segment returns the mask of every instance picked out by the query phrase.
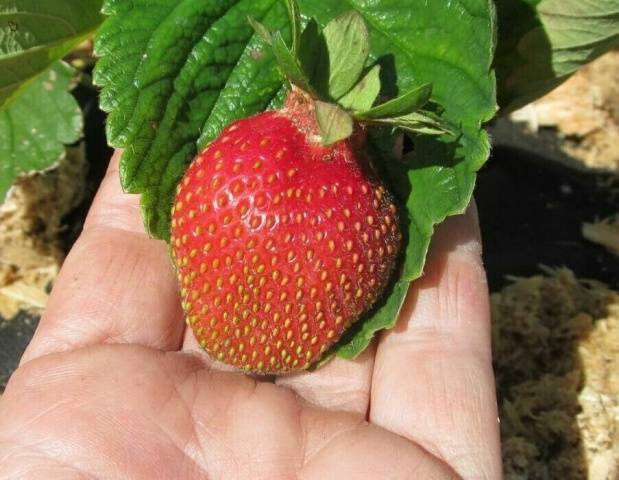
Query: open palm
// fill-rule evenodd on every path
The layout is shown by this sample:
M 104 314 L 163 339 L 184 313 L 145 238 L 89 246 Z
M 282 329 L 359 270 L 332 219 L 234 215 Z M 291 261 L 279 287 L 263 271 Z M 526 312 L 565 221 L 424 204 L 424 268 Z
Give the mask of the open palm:
M 491 362 L 487 287 L 481 261 L 475 212 L 448 221 L 436 235 L 425 276 L 409 294 L 398 328 L 381 336 L 376 345 L 354 362 L 335 360 L 316 372 L 271 379 L 253 379 L 215 364 L 199 351 L 191 335 L 185 335 L 175 280 L 164 244 L 148 238 L 141 225 L 136 198 L 120 192 L 116 157 L 93 207 L 83 233 L 66 261 L 36 334 L 0 402 L 0 479 L 292 479 L 497 479 L 501 477 L 497 417 Z

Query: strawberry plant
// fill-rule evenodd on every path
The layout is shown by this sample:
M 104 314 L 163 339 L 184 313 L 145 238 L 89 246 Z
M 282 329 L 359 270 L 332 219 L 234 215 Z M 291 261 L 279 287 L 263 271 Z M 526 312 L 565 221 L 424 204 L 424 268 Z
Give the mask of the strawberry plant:
M 172 251 L 182 287 L 181 293 L 188 323 L 203 347 L 219 359 L 247 370 L 279 373 L 311 367 L 363 315 L 370 311 L 381 297 L 393 273 L 402 240 L 398 210 L 389 191 L 375 172 L 377 162 L 368 146 L 369 127 L 387 125 L 413 134 L 446 135 L 450 128 L 436 115 L 423 109 L 432 94 L 428 83 L 375 107 L 381 89 L 379 64 L 362 74 L 369 55 L 368 30 L 362 17 L 356 11 L 346 12 L 329 23 L 322 31 L 312 20 L 301 37 L 301 22 L 296 2 L 290 0 L 292 48 L 287 47 L 279 31 L 272 35 L 265 26 L 253 19 L 249 22 L 271 48 L 291 87 L 283 107 L 232 124 L 196 158 L 178 187 L 172 213 Z
M 103 11 L 110 16 L 100 32 L 96 48 L 100 58 L 94 80 L 103 86 L 101 105 L 109 110 L 108 137 L 113 146 L 126 147 L 121 168 L 122 183 L 128 191 L 142 193 L 142 204 L 148 229 L 159 238 L 169 239 L 170 210 L 176 188 L 190 161 L 222 132 L 231 122 L 280 105 L 288 89 L 275 57 L 286 54 L 270 48 L 247 21 L 248 15 L 260 21 L 268 31 L 281 33 L 279 45 L 290 44 L 293 34 L 285 1 L 244 1 L 218 2 L 152 2 L 147 15 L 133 3 L 106 1 Z M 435 112 L 442 123 L 458 133 L 416 137 L 414 159 L 400 165 L 383 156 L 378 163 L 388 184 L 390 174 L 400 182 L 397 189 L 406 240 L 397 281 L 340 345 L 337 353 L 351 359 L 365 349 L 377 331 L 394 325 L 409 283 L 420 275 L 434 226 L 449 215 L 462 212 L 468 205 L 474 184 L 475 172 L 489 156 L 488 134 L 480 127 L 495 113 L 495 83 L 491 68 L 495 22 L 491 3 L 482 0 L 465 6 L 456 1 L 449 8 L 420 1 L 372 3 L 360 1 L 354 8 L 365 19 L 369 33 L 369 51 L 360 64 L 343 73 L 354 83 L 327 93 L 339 100 L 356 82 L 356 76 L 380 64 L 383 71 L 382 95 L 391 98 L 432 83 L 432 100 L 442 107 Z M 317 19 L 318 24 L 309 28 L 324 28 L 328 22 L 350 10 L 348 3 L 309 1 L 299 2 L 302 14 Z M 460 27 L 447 30 L 441 25 L 453 25 L 454 15 L 460 18 Z M 312 83 L 319 89 L 330 81 L 323 79 Z

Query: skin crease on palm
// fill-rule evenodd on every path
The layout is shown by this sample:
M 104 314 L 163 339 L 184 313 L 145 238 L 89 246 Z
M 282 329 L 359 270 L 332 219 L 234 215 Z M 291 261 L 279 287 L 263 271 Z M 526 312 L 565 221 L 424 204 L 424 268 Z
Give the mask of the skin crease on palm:
M 381 335 L 370 349 L 354 362 L 336 360 L 314 373 L 259 380 L 238 374 L 209 361 L 198 349 L 191 334 L 185 335 L 176 282 L 164 243 L 147 238 L 141 223 L 137 197 L 121 193 L 116 154 L 80 238 L 64 265 L 35 336 L 0 401 L 0 479 L 216 479 L 229 480 L 428 479 L 501 479 L 497 413 L 491 362 L 488 292 L 480 255 L 479 231 L 474 206 L 466 215 L 449 219 L 435 235 L 425 276 L 411 289 L 396 329 Z

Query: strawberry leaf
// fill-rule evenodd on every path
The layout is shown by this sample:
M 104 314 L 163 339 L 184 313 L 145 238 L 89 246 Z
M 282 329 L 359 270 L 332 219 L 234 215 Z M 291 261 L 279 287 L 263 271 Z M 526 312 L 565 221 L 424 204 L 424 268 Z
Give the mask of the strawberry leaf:
M 82 41 L 92 35 L 103 20 L 103 16 L 99 13 L 103 0 L 58 0 L 51 2 L 39 0 L 35 1 L 3 0 L 0 4 L 0 108 L 3 107 L 26 87 L 28 82 L 59 60 Z
M 121 169 L 124 188 L 141 195 L 148 231 L 161 238 L 168 238 L 170 207 L 176 185 L 199 148 L 215 138 L 228 123 L 278 104 L 282 96 L 284 80 L 270 51 L 246 20 L 250 14 L 273 32 L 280 31 L 284 40 L 291 38 L 286 1 L 278 0 L 152 0 L 148 2 L 106 0 L 104 10 L 109 16 L 97 40 L 97 51 L 101 57 L 95 79 L 102 87 L 102 106 L 109 111 L 108 136 L 111 145 L 125 148 Z M 401 200 L 405 207 L 402 214 L 409 228 L 401 285 L 391 291 L 377 311 L 362 322 L 347 343 L 340 344 L 341 352 L 350 359 L 360 353 L 376 331 L 394 326 L 406 283 L 420 277 L 434 227 L 450 215 L 462 213 L 470 201 L 477 171 L 489 156 L 488 136 L 481 126 L 496 113 L 496 87 L 492 66 L 495 32 L 493 0 L 453 0 L 449 2 L 429 2 L 425 0 L 299 0 L 301 13 L 318 21 L 304 32 L 299 49 L 300 62 L 311 81 L 325 54 L 317 51 L 313 59 L 305 41 L 321 37 L 319 29 L 354 8 L 368 27 L 370 45 L 369 58 L 357 53 L 354 68 L 338 74 L 332 95 L 340 98 L 349 93 L 367 66 L 380 64 L 383 83 L 382 95 L 390 99 L 429 83 L 433 86 L 431 101 L 441 105 L 440 121 L 459 131 L 459 136 L 447 135 L 415 137 L 415 160 L 391 182 L 405 183 Z M 375 159 L 379 163 L 389 163 L 385 157 Z
M 8 106 L 0 112 L 0 193 L 0 204 L 14 178 L 20 173 L 47 168 L 59 160 L 65 149 L 65 145 L 75 143 L 81 137 L 83 122 L 82 113 L 76 100 L 69 92 L 75 71 L 63 62 L 56 62 L 52 67 L 35 77 L 24 89 L 23 94 L 18 96 Z
M 503 110 L 509 111 L 523 106 L 549 92 L 566 80 L 581 67 L 619 44 L 619 0 L 598 0 L 592 1 L 572 0 L 496 0 L 500 33 L 496 64 L 499 83 L 499 102 Z
M 373 124 L 379 124 L 390 125 L 396 128 L 412 134 L 427 135 L 456 135 L 453 129 L 437 115 L 427 111 L 420 111 L 397 117 L 385 118 L 381 118 L 373 120 Z M 457 141 L 454 137 L 453 141 Z
M 278 64 L 284 75 L 290 82 L 300 87 L 306 91 L 312 93 L 313 89 L 295 57 L 293 52 L 289 50 L 280 32 L 275 32 L 272 37 L 272 44 L 273 52 L 278 62 Z
M 380 66 L 376 64 L 353 89 L 338 101 L 341 106 L 349 110 L 362 112 L 371 109 L 377 99 L 381 89 L 380 74 Z
M 258 35 L 270 46 L 282 73 L 291 83 L 296 85 L 308 92 L 313 93 L 313 88 L 298 61 L 294 52 L 297 47 L 293 47 L 292 51 L 289 49 L 280 32 L 270 33 L 267 27 L 250 17 L 247 19 Z M 301 27 L 295 24 L 295 36 L 297 29 Z M 296 22 L 296 18 L 292 16 L 291 20 Z M 290 15 L 295 15 L 292 11 Z
M 365 111 L 360 111 L 355 114 L 355 117 L 362 120 L 369 119 L 376 119 L 396 117 L 411 113 L 423 107 L 430 99 L 432 92 L 432 84 L 425 84 L 419 87 L 416 87 L 403 95 L 397 98 Z
M 328 92 L 331 99 L 338 100 L 352 89 L 359 79 L 369 55 L 368 30 L 362 16 L 357 11 L 348 11 L 328 23 L 323 32 L 327 47 L 328 59 L 319 66 L 323 69 L 318 75 L 323 78 L 328 78 Z
M 276 32 L 273 36 L 273 52 L 284 75 L 293 83 L 299 86 L 308 92 L 312 93 L 313 89 L 305 74 L 299 65 L 297 60 L 292 52 L 288 48 L 280 32 Z
M 328 78 L 320 78 L 320 75 L 324 68 L 322 64 L 327 61 L 329 55 L 321 28 L 314 19 L 310 19 L 305 28 L 301 36 L 300 45 L 298 53 L 300 63 L 310 82 L 318 91 L 323 99 L 328 97 Z
M 320 128 L 322 136 L 322 145 L 330 145 L 336 143 L 351 136 L 353 132 L 353 121 L 349 114 L 335 105 L 326 102 L 316 101 L 316 118 Z

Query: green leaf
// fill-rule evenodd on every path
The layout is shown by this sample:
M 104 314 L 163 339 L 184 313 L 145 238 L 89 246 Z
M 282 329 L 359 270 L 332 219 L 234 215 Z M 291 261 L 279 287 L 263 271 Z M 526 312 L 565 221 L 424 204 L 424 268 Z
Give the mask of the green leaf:
M 405 94 L 397 98 L 384 103 L 369 110 L 357 112 L 354 116 L 359 119 L 377 119 L 401 116 L 411 113 L 422 108 L 430 99 L 432 92 L 432 85 L 428 83 L 418 87 L 414 88 Z
M 249 15 L 248 21 L 252 27 L 261 39 L 265 41 L 269 45 L 273 46 L 273 38 L 271 32 L 267 28 L 267 27 L 250 16 Z
M 63 57 L 79 43 L 90 36 L 98 27 L 104 18 L 99 13 L 103 0 L 1 0 L 0 5 L 0 109 L 22 89 L 26 87 L 26 83 L 38 74 L 49 68 L 51 64 Z
M 197 150 L 216 137 L 227 123 L 280 104 L 284 82 L 274 58 L 245 19 L 251 14 L 271 31 L 281 31 L 285 40 L 290 34 L 287 6 L 282 0 L 152 0 L 146 10 L 135 2 L 107 0 L 104 11 L 110 15 L 99 35 L 96 51 L 101 55 L 95 78 L 103 87 L 102 106 L 109 111 L 108 134 L 112 145 L 126 148 L 121 167 L 124 187 L 141 194 L 148 229 L 161 239 L 168 236 L 169 212 L 176 185 Z M 305 17 L 315 16 L 320 27 L 355 8 L 368 25 L 371 49 L 350 89 L 368 64 L 380 64 L 384 96 L 392 98 L 428 83 L 433 84 L 432 100 L 442 106 L 441 121 L 457 127 L 461 136 L 416 137 L 413 166 L 391 180 L 392 186 L 404 179 L 410 184 L 401 197 L 408 234 L 403 282 L 411 281 L 421 275 L 433 228 L 448 216 L 463 212 L 470 200 L 476 172 L 489 157 L 489 138 L 481 126 L 496 113 L 495 78 L 491 67 L 494 53 L 494 3 L 490 0 L 452 0 L 448 2 L 429 2 L 425 0 L 301 0 L 299 4 Z M 350 357 L 359 353 L 373 331 L 394 326 L 396 318 L 375 314 L 364 320 L 348 345 L 340 344 Z M 300 48 L 301 64 L 305 69 L 309 48 L 303 55 L 305 39 L 321 36 L 316 24 L 312 35 L 303 33 Z M 384 155 L 374 157 L 377 165 L 392 165 Z M 388 295 L 385 302 L 395 305 L 396 301 Z M 304 70 L 312 78 L 311 69 Z
M 331 145 L 347 138 L 351 136 L 353 132 L 353 121 L 351 116 L 345 111 L 333 104 L 317 101 L 316 104 L 316 116 L 321 132 L 323 145 Z
M 319 75 L 323 78 L 328 78 L 328 93 L 332 99 L 337 100 L 349 92 L 359 79 L 369 55 L 369 36 L 367 28 L 362 16 L 357 11 L 348 11 L 328 23 L 323 32 L 327 47 L 328 55 L 328 63 L 324 62 Z
M 0 203 L 16 176 L 22 172 L 45 169 L 58 160 L 64 151 L 64 145 L 75 143 L 81 136 L 83 124 L 82 113 L 75 99 L 68 91 L 75 71 L 62 62 L 57 62 L 48 70 L 38 75 L 9 107 L 0 112 L 0 198 Z
M 365 111 L 371 109 L 379 95 L 381 87 L 380 76 L 380 65 L 374 66 L 352 90 L 339 100 L 338 104 L 347 109 L 353 111 Z
M 270 33 L 267 27 L 249 16 L 248 20 L 251 25 L 261 39 L 262 38 L 272 49 L 272 51 L 277 60 L 279 68 L 289 81 L 310 93 L 315 93 L 306 75 L 300 65 L 294 52 L 289 49 L 280 32 Z M 297 24 L 294 29 L 301 28 Z
M 464 213 L 470 202 L 475 185 L 476 173 L 466 162 L 458 161 L 454 154 L 455 143 L 439 141 L 432 137 L 422 137 L 415 138 L 416 150 L 408 160 L 413 167 L 408 170 L 406 186 L 409 192 L 406 204 L 410 222 L 409 227 L 409 240 L 406 249 L 406 261 L 404 267 L 403 278 L 411 281 L 416 279 L 423 273 L 423 267 L 435 226 L 449 216 L 459 213 Z M 449 157 L 453 159 L 440 164 L 432 159 Z
M 272 42 L 273 52 L 278 62 L 280 68 L 287 79 L 304 90 L 309 93 L 314 93 L 314 90 L 294 55 L 288 48 L 280 32 L 276 32 L 272 38 Z
M 509 111 L 520 107 L 546 94 L 567 79 L 578 69 L 619 44 L 619 0 L 496 0 L 499 19 L 499 40 L 496 63 L 499 86 L 499 102 L 502 109 Z
M 328 74 L 324 74 L 328 69 L 328 61 L 329 55 L 323 33 L 320 27 L 314 19 L 310 19 L 307 24 L 301 36 L 300 45 L 298 55 L 300 64 L 303 70 L 318 93 L 318 97 L 328 99 Z
M 444 121 L 439 116 L 427 111 L 420 111 L 397 117 L 389 118 L 381 118 L 373 120 L 372 123 L 389 125 L 402 130 L 411 134 L 432 135 L 449 135 L 453 136 L 457 133 Z

